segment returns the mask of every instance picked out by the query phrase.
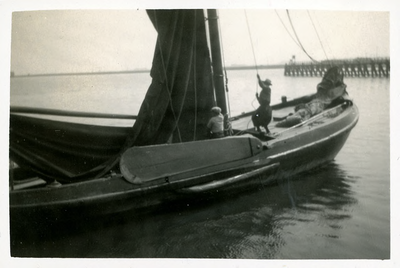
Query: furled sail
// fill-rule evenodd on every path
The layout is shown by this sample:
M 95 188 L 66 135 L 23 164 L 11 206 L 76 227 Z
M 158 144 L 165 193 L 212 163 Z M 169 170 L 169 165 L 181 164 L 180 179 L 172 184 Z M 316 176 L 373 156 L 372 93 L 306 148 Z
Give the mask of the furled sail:
M 13 114 L 10 117 L 10 158 L 22 167 L 33 170 L 49 180 L 56 179 L 62 182 L 73 182 L 95 178 L 103 175 L 117 164 L 120 156 L 127 148 L 134 146 L 205 139 L 206 127 L 210 109 L 215 103 L 209 51 L 207 46 L 206 33 L 203 10 L 149 10 L 148 15 L 157 31 L 158 35 L 151 72 L 152 81 L 141 107 L 136 122 L 132 128 L 100 127 L 53 121 Z
M 86 125 L 50 120 L 19 115 L 10 114 L 10 159 L 15 162 L 21 167 L 31 170 L 39 174 L 45 179 L 52 180 L 56 179 L 64 182 L 83 180 L 90 176 L 94 176 L 104 169 L 103 163 L 107 162 L 111 158 L 116 158 L 127 137 L 129 128 Z
M 210 56 L 207 43 L 203 10 L 149 10 L 148 14 L 158 33 L 158 37 L 151 71 L 152 81 L 142 105 L 128 142 L 128 146 L 166 143 L 171 137 L 174 142 L 187 141 L 205 138 L 206 127 L 210 109 L 215 104 L 211 72 Z

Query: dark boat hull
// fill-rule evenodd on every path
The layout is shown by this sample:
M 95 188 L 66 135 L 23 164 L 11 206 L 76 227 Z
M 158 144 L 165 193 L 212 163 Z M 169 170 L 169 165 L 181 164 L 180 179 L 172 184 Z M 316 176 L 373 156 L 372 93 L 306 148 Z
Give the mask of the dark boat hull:
M 167 181 L 163 178 L 146 183 L 138 184 L 129 182 L 120 175 L 83 182 L 63 185 L 55 188 L 48 187 L 15 191 L 10 191 L 10 212 L 11 220 L 19 222 L 39 218 L 54 221 L 73 220 L 105 215 L 127 211 L 132 211 L 157 206 L 174 200 L 196 198 L 235 191 L 244 191 L 262 185 L 269 185 L 277 181 L 320 166 L 333 160 L 345 143 L 352 129 L 358 121 L 358 111 L 356 106 L 350 104 L 340 115 L 333 119 L 327 119 L 330 123 L 312 123 L 308 125 L 293 129 L 276 137 L 275 139 L 263 142 L 265 149 L 257 155 L 236 161 L 226 169 L 213 169 L 205 168 L 186 173 L 170 176 Z

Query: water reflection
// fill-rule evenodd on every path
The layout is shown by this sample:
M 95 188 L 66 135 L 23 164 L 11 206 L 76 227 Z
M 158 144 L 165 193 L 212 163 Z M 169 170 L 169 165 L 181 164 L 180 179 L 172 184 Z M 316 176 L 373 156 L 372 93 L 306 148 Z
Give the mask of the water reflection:
M 153 258 L 225 258 L 262 259 L 299 257 L 291 251 L 291 241 L 299 235 L 315 237 L 323 236 L 333 240 L 341 237 L 341 231 L 347 219 L 351 218 L 351 206 L 357 202 L 353 195 L 352 186 L 358 179 L 349 176 L 337 164 L 333 163 L 318 170 L 300 175 L 280 182 L 276 186 L 262 187 L 257 191 L 227 196 L 216 199 L 174 203 L 161 207 L 154 211 L 137 215 L 125 214 L 118 217 L 80 223 L 76 225 L 71 224 L 51 230 L 37 230 L 28 235 L 14 234 L 11 238 L 12 256 L 57 257 L 104 257 Z M 303 245 L 307 247 L 307 241 L 303 241 Z M 301 247 L 301 243 L 296 246 Z
M 259 235 L 253 232 L 254 228 L 248 228 L 248 235 L 242 240 L 232 244 L 231 248 L 236 248 L 236 254 L 225 256 L 231 258 L 292 258 L 293 251 L 283 255 L 281 249 L 295 237 L 300 236 L 305 237 L 319 235 L 331 238 L 339 238 L 338 230 L 343 228 L 346 220 L 351 218 L 351 206 L 357 202 L 351 189 L 354 178 L 349 178 L 343 170 L 336 164 L 332 164 L 317 171 L 305 174 L 280 182 L 278 186 L 265 189 L 250 197 L 247 201 L 254 208 L 246 212 L 245 220 L 259 217 L 269 222 L 265 225 L 257 224 L 255 228 L 264 228 L 265 236 L 261 235 L 258 240 L 253 241 L 254 235 Z M 311 247 L 306 240 L 301 243 L 297 243 L 297 247 Z M 308 256 L 293 256 L 293 258 L 303 258 Z

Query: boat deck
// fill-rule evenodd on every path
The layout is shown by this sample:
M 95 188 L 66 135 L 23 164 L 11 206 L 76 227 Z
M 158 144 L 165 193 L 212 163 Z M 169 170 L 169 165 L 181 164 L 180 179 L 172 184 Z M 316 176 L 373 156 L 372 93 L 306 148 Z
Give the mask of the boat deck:
M 276 124 L 280 121 L 284 119 L 284 118 L 291 113 L 294 113 L 294 106 L 288 106 L 290 107 L 286 107 L 279 109 L 273 110 L 272 113 L 272 117 L 273 117 L 268 127 L 271 133 L 274 133 L 279 132 L 285 129 L 286 128 L 282 128 L 276 127 Z M 233 120 L 231 122 L 233 129 L 237 131 L 245 131 L 249 133 L 256 132 L 253 124 L 251 118 L 252 113 L 251 113 L 247 116 L 237 117 Z
M 268 126 L 271 133 L 267 135 L 263 127 L 261 132 L 256 131 L 252 122 L 251 117 L 252 113 L 248 113 L 232 119 L 232 126 L 236 135 L 239 135 L 245 133 L 255 136 L 267 145 L 273 144 L 291 137 L 294 137 L 308 132 L 320 126 L 325 125 L 330 122 L 336 121 L 340 118 L 344 117 L 346 113 L 342 114 L 342 113 L 347 105 L 346 102 L 325 110 L 318 114 L 313 116 L 310 118 L 290 127 L 277 127 L 277 123 L 285 119 L 289 115 L 294 113 L 295 104 L 280 108 L 275 108 L 272 112 L 272 116 L 273 118 Z

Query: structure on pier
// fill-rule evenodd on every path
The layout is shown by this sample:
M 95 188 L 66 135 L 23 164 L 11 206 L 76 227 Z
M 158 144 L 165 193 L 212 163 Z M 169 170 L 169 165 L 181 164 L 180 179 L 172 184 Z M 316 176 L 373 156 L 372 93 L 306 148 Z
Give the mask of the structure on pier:
M 284 76 L 323 76 L 326 71 L 330 67 L 335 65 L 342 69 L 343 75 L 347 77 L 390 77 L 390 58 L 381 58 L 377 59 L 367 58 L 359 58 L 352 60 L 340 60 L 324 61 L 316 63 L 312 62 L 304 63 L 306 62 L 297 63 L 291 60 L 289 64 L 285 64 L 284 69 Z

